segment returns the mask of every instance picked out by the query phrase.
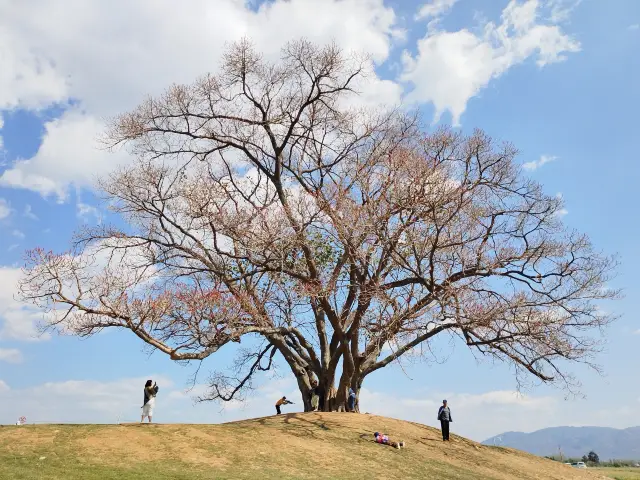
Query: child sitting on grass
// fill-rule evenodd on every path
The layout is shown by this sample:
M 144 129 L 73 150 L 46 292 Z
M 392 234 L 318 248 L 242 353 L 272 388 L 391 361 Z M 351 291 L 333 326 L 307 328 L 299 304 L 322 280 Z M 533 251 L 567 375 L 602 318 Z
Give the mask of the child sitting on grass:
M 375 441 L 378 443 L 382 444 L 389 445 L 397 449 L 406 447 L 405 446 L 405 442 L 404 441 L 396 442 L 392 441 L 387 434 L 381 434 L 378 432 L 374 432 Z

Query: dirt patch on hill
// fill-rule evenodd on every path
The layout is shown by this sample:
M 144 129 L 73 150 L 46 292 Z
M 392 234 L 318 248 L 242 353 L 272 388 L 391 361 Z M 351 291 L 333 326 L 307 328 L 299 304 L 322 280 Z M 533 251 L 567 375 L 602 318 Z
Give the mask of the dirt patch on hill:
M 19 427 L 6 427 L 0 428 L 0 448 L 15 452 L 28 451 L 42 447 L 46 447 L 53 444 L 60 429 L 45 429 L 34 426 L 21 426 Z
M 215 454 L 208 446 L 201 435 L 192 435 L 197 429 L 186 427 L 177 427 L 141 424 L 115 427 L 95 432 L 77 441 L 78 447 L 84 450 L 91 461 L 104 464 L 142 463 L 173 459 L 190 464 L 222 467 L 230 463 L 225 459 Z

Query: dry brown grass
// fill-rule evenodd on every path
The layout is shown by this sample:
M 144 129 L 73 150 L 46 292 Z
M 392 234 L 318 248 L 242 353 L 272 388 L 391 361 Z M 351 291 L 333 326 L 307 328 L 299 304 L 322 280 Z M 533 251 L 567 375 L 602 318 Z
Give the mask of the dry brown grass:
M 106 425 L 0 427 L 0 478 L 95 479 L 121 478 L 138 479 L 147 478 L 151 469 L 155 479 L 276 478 L 323 478 L 358 479 L 381 475 L 387 478 L 482 479 L 583 479 L 606 478 L 594 471 L 580 471 L 564 465 L 511 449 L 484 446 L 453 434 L 451 443 L 443 443 L 438 430 L 418 424 L 382 417 L 342 413 L 309 413 L 283 415 L 217 425 Z M 373 443 L 373 431 L 382 431 L 407 443 L 407 448 L 399 450 Z

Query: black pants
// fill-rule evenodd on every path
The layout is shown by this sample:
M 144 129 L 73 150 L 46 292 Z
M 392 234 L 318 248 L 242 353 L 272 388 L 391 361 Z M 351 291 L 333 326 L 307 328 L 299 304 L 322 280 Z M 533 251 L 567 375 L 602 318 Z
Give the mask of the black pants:
M 449 439 L 449 424 L 450 422 L 446 420 L 441 420 L 441 427 L 443 439 L 444 440 L 448 441 Z
M 282 414 L 281 413 L 280 405 L 276 405 L 275 407 L 278 415 Z

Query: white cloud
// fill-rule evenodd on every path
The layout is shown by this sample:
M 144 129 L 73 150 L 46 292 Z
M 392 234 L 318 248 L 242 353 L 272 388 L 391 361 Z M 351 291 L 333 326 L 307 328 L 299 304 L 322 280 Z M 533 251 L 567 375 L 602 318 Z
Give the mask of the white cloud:
M 170 0 L 113 1 L 109 2 L 70 0 L 63 5 L 53 0 L 11 3 L 0 0 L 0 28 L 7 61 L 0 76 L 0 106 L 37 108 L 74 99 L 75 106 L 61 118 L 47 123 L 42 146 L 32 159 L 20 159 L 0 177 L 0 185 L 30 189 L 64 202 L 69 187 L 89 188 L 95 178 L 127 159 L 125 155 L 115 156 L 95 148 L 95 135 L 104 129 L 102 119 L 132 108 L 147 95 L 157 95 L 172 83 L 190 82 L 205 72 L 216 71 L 224 46 L 248 35 L 268 58 L 274 57 L 286 41 L 303 36 L 318 43 L 334 40 L 348 51 L 367 51 L 378 65 L 387 59 L 394 42 L 402 37 L 394 11 L 380 0 L 278 0 L 263 3 L 256 12 L 241 0 L 186 0 L 180 4 Z M 578 1 L 572 0 L 527 0 L 522 3 L 512 0 L 502 13 L 500 24 L 486 23 L 479 34 L 463 29 L 453 32 L 439 30 L 435 21 L 452 7 L 456 0 L 432 0 L 421 7 L 418 17 L 432 19 L 426 36 L 419 41 L 417 55 L 404 54 L 402 81 L 413 87 L 408 101 L 434 103 L 437 117 L 449 110 L 457 124 L 470 98 L 478 94 L 489 82 L 531 57 L 541 66 L 563 60 L 565 53 L 579 51 L 579 44 L 556 26 Z M 396 103 L 402 95 L 401 85 L 372 75 L 363 89 L 363 103 Z M 540 18 L 543 11 L 548 13 L 546 21 Z
M 3 411 L 0 415 L 0 423 L 11 423 L 21 416 L 27 416 L 27 423 L 50 422 L 85 422 L 98 423 L 102 422 L 115 423 L 121 418 L 125 417 L 131 420 L 139 419 L 143 387 L 147 377 L 137 377 L 105 382 L 93 380 L 50 382 L 22 389 L 10 388 L 5 384 L 5 389 L 0 388 L 0 400 L 3 404 Z M 151 375 L 147 378 L 153 378 L 163 390 L 171 387 L 172 383 L 167 377 Z M 41 400 L 47 398 L 46 403 Z
M 283 395 L 295 402 L 285 411 L 298 412 L 301 408 L 301 400 L 293 377 L 263 379 L 263 383 L 245 403 L 233 402 L 229 404 L 195 403 L 193 397 L 206 391 L 202 385 L 197 385 L 194 390 L 186 390 L 164 375 L 151 374 L 144 377 L 126 378 L 108 381 L 88 380 L 71 380 L 11 389 L 8 385 L 0 380 L 0 423 L 11 423 L 24 414 L 29 422 L 70 422 L 109 423 L 139 421 L 142 387 L 147 377 L 156 380 L 160 388 L 154 417 L 160 422 L 195 423 L 217 423 L 273 415 L 275 401 Z M 403 397 L 393 391 L 372 391 L 365 388 L 360 392 L 361 411 L 436 426 L 437 409 L 443 398 L 447 399 L 452 410 L 454 433 L 480 441 L 506 431 L 532 431 L 551 426 L 566 425 L 591 425 L 612 426 L 613 411 L 604 410 L 594 411 L 586 401 L 563 401 L 554 397 L 542 395 L 521 395 L 513 391 L 491 391 L 479 393 L 426 392 L 420 397 Z M 623 405 L 616 408 L 625 412 L 624 418 L 616 418 L 615 427 L 622 427 L 637 423 L 640 419 L 638 411 Z M 40 401 L 45 396 L 48 402 Z
M 102 215 L 97 208 L 88 204 L 78 201 L 76 205 L 78 219 L 79 217 L 81 219 L 87 223 L 92 216 L 94 220 L 98 224 L 102 223 Z
M 190 82 L 207 72 L 216 70 L 223 50 L 228 43 L 247 35 L 268 58 L 277 55 L 284 42 L 303 36 L 320 44 L 333 40 L 347 50 L 369 52 L 375 62 L 382 62 L 388 57 L 392 41 L 402 33 L 394 27 L 395 13 L 380 0 L 279 0 L 265 3 L 255 12 L 242 0 L 187 0 L 177 3 L 172 0 L 143 0 L 136 2 L 117 0 L 110 2 L 70 0 L 63 6 L 55 0 L 37 0 L 33 2 L 10 2 L 0 0 L 0 42 L 7 51 L 0 78 L 0 108 L 19 106 L 35 108 L 73 99 L 78 105 L 60 119 L 47 123 L 42 146 L 34 158 L 19 160 L 0 177 L 0 185 L 34 190 L 45 196 L 53 195 L 64 202 L 68 187 L 89 187 L 95 177 L 109 170 L 121 160 L 95 148 L 94 136 L 103 129 L 102 118 L 133 108 L 147 95 L 157 95 L 173 83 Z M 391 104 L 400 98 L 400 87 L 393 82 L 374 79 L 365 91 L 365 102 L 387 98 Z M 24 82 L 13 81 L 22 75 Z
M 640 30 L 640 24 L 633 24 L 628 27 L 628 29 L 631 31 L 635 31 Z
M 611 410 L 594 410 L 593 404 L 584 400 L 564 400 L 555 396 L 545 395 L 522 395 L 515 391 L 503 390 L 473 393 L 440 392 L 428 391 L 418 398 L 405 398 L 389 392 L 373 392 L 364 388 L 361 392 L 360 402 L 362 411 L 421 423 L 437 427 L 437 410 L 443 399 L 447 399 L 452 412 L 454 422 L 452 426 L 454 432 L 475 440 L 481 441 L 507 431 L 518 431 L 529 432 L 553 426 L 607 426 L 617 428 L 624 428 L 640 423 L 640 411 L 627 405 L 618 405 L 615 410 L 627 412 L 626 416 L 617 415 Z
M 2 361 L 15 364 L 23 362 L 23 357 L 21 352 L 17 349 L 10 349 L 0 348 L 0 361 Z M 0 388 L 1 391 L 1 385 Z
M 4 153 L 4 147 L 3 138 L 0 134 L 0 153 Z M 2 130 L 4 126 L 4 119 L 1 111 L 0 114 L 0 130 Z
M 38 219 L 37 215 L 34 214 L 32 208 L 29 204 L 26 204 L 24 209 L 23 216 L 32 220 L 38 220 Z
M 437 410 L 443 399 L 447 399 L 452 410 L 455 432 L 473 439 L 480 441 L 502 432 L 516 430 L 531 431 L 557 423 L 560 412 L 557 400 L 548 396 L 524 396 L 512 391 L 492 391 L 478 394 L 443 392 L 429 392 L 420 398 L 401 398 L 381 392 L 373 392 L 367 389 L 362 389 L 360 397 L 361 411 L 386 416 L 419 422 L 428 425 L 437 426 Z M 546 423 L 539 420 L 545 418 Z
M 565 208 L 561 208 L 555 212 L 555 216 L 561 218 L 567 215 L 570 212 Z M 557 197 L 564 205 L 563 198 L 563 194 L 559 191 L 556 195 L 556 199 Z
M 416 20 L 419 20 L 432 18 L 436 18 L 448 12 L 458 0 L 432 0 L 422 6 L 419 10 L 415 17 Z
M 635 331 L 632 333 L 635 335 L 640 335 L 640 329 L 639 329 Z
M 25 238 L 25 234 L 22 231 L 15 229 L 12 231 L 12 235 L 20 239 L 24 239 Z
M 10 205 L 8 201 L 2 198 L 0 198 L 0 220 L 6 218 L 10 215 L 12 211 L 10 207 Z
M 481 394 L 455 394 L 447 401 L 452 402 L 451 398 L 461 408 L 467 408 L 481 406 L 516 406 L 528 409 L 532 409 L 545 408 L 554 404 L 557 401 L 551 397 L 535 397 L 524 395 L 515 391 L 493 391 Z
M 149 378 L 155 380 L 160 388 L 154 416 L 159 422 L 215 423 L 275 414 L 274 405 L 277 399 L 284 395 L 296 402 L 289 411 L 299 411 L 301 402 L 295 388 L 295 383 L 292 378 L 271 380 L 268 385 L 259 389 L 244 403 L 234 402 L 223 407 L 210 403 L 194 404 L 194 396 L 205 391 L 200 385 L 190 392 L 177 387 L 171 379 L 163 375 L 151 374 L 145 377 L 125 378 L 111 381 L 75 380 L 52 382 L 21 389 L 10 389 L 8 385 L 0 381 L 0 401 L 3 407 L 0 413 L 0 424 L 14 422 L 21 416 L 26 416 L 28 423 L 48 422 L 109 423 L 139 421 L 143 384 Z M 47 398 L 47 402 L 42 401 L 43 396 Z
M 539 160 L 535 161 L 528 162 L 523 164 L 522 167 L 527 170 L 534 171 L 546 164 L 553 161 L 557 160 L 557 156 L 542 155 Z
M 60 202 L 67 198 L 67 190 L 70 185 L 78 187 L 90 187 L 98 176 L 104 175 L 116 166 L 125 163 L 130 157 L 122 151 L 113 154 L 98 148 L 97 137 L 103 131 L 104 125 L 94 117 L 74 109 L 66 112 L 61 118 L 46 123 L 43 141 L 38 152 L 33 158 L 26 160 L 18 160 L 0 176 L 0 185 L 34 190 L 45 196 L 54 195 Z
M 550 12 L 550 20 L 555 23 L 565 22 L 569 19 L 571 14 L 582 2 L 582 0 L 549 0 Z
M 4 267 L 0 267 L 0 340 L 12 339 L 16 340 L 33 341 L 49 339 L 48 335 L 39 335 L 35 326 L 38 321 L 42 319 L 42 313 L 38 310 L 28 304 L 17 301 L 15 297 L 17 293 L 19 279 L 21 275 L 20 268 Z
M 133 106 L 147 94 L 158 94 L 173 82 L 190 82 L 196 77 L 215 68 L 226 43 L 248 35 L 267 54 L 276 54 L 284 43 L 292 38 L 304 36 L 310 39 L 325 42 L 333 38 L 346 49 L 368 50 L 378 62 L 384 60 L 388 55 L 395 17 L 393 10 L 384 6 L 383 0 L 281 0 L 265 3 L 253 12 L 244 1 L 232 0 L 187 0 L 177 3 L 172 0 L 142 0 L 134 3 L 123 0 L 108 2 L 71 0 L 63 6 L 55 0 L 37 0 L 33 2 L 18 2 L 0 16 L 5 28 L 15 43 L 23 42 L 25 50 L 37 52 L 40 62 L 51 64 L 58 79 L 68 79 L 67 89 L 62 97 L 80 99 L 91 113 L 113 114 Z M 18 98 L 28 97 L 17 90 L 7 89 L 6 94 Z M 20 66 L 24 69 L 37 70 L 25 60 Z M 44 23 L 40 18 L 51 19 Z
M 0 71 L 0 109 L 28 108 L 33 109 L 38 109 L 65 99 L 68 93 L 66 78 L 58 73 L 51 60 L 43 57 L 27 42 L 23 42 L 5 23 L 10 22 L 16 22 L 15 10 L 19 10 L 19 4 L 4 0 L 0 4 L 0 58 L 2 58 L 2 67 Z
M 527 0 L 521 3 L 516 0 L 511 0 L 502 13 L 500 25 L 490 22 L 484 24 L 481 33 L 474 33 L 467 29 L 452 32 L 441 30 L 436 24 L 429 28 L 425 37 L 419 41 L 416 55 L 407 52 L 403 53 L 403 72 L 399 78 L 413 88 L 406 99 L 412 102 L 432 102 L 435 108 L 435 122 L 447 111 L 451 112 L 453 124 L 459 124 L 460 118 L 466 109 L 468 101 L 488 85 L 490 81 L 501 76 L 514 66 L 521 64 L 529 59 L 535 59 L 539 67 L 564 60 L 565 54 L 580 51 L 580 44 L 562 31 L 560 27 L 552 22 L 545 22 L 540 16 L 543 7 L 549 8 L 549 4 L 541 4 L 539 0 Z

